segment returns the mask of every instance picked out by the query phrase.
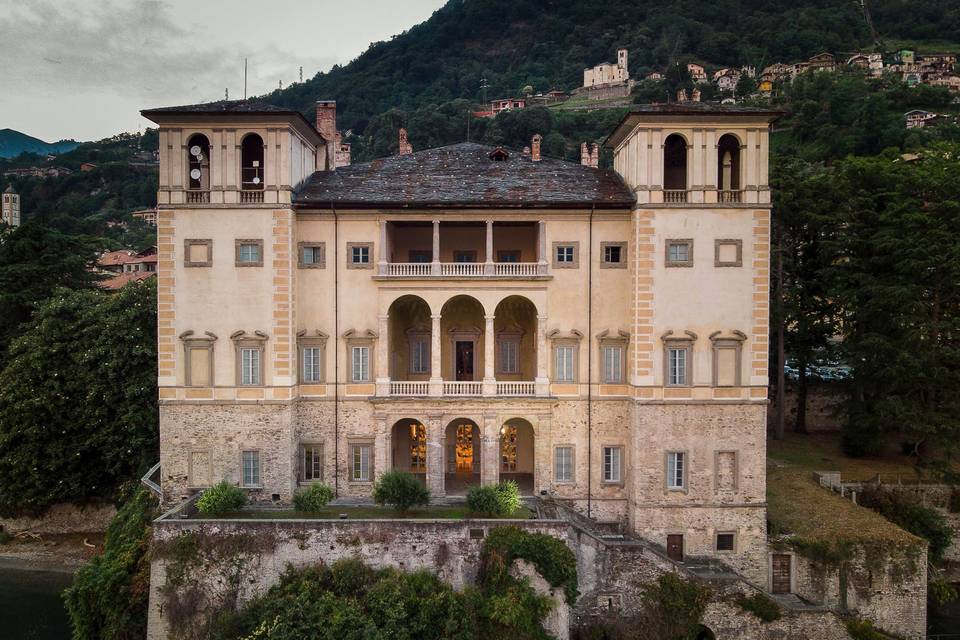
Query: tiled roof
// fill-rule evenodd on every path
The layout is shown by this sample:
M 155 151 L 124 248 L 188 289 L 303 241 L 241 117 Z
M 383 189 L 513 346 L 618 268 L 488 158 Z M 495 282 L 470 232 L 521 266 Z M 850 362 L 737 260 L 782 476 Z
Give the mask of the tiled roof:
M 136 255 L 135 251 L 129 250 L 117 250 L 103 253 L 98 260 L 98 265 L 103 266 L 112 266 L 125 264 L 131 262 Z
M 306 180 L 295 195 L 294 203 L 302 207 L 457 207 L 501 207 L 580 208 L 594 205 L 598 208 L 631 208 L 636 198 L 615 172 L 548 158 L 535 162 L 527 155 L 512 150 L 506 160 L 496 161 L 491 158 L 494 147 L 473 143 L 460 143 L 452 145 L 340 167 L 334 171 L 316 172 Z
M 263 114 L 267 113 L 278 114 L 300 114 L 295 110 L 270 104 L 262 101 L 252 100 L 222 100 L 213 102 L 187 105 L 153 108 L 141 111 L 142 114 L 206 113 L 221 114 Z
M 141 271 L 139 272 L 124 272 L 98 282 L 98 286 L 103 289 L 110 290 L 117 290 L 131 282 L 139 282 L 147 279 L 156 276 L 156 272 L 149 272 Z

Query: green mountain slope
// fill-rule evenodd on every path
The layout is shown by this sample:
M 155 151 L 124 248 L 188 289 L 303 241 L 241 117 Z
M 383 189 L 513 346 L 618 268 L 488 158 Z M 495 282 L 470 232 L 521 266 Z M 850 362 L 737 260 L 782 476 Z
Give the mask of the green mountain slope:
M 13 158 L 24 152 L 40 154 L 52 153 L 57 154 L 72 150 L 78 146 L 77 142 L 71 140 L 48 143 L 36 138 L 12 129 L 0 129 L 0 158 Z

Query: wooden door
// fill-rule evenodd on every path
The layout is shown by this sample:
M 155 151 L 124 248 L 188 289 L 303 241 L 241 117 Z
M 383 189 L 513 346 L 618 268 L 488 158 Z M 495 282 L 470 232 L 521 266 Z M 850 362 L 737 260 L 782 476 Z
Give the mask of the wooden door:
M 774 554 L 771 559 L 772 565 L 772 593 L 777 594 L 785 594 L 791 592 L 791 556 L 788 554 Z
M 679 562 L 683 561 L 683 535 L 675 534 L 667 535 L 667 554 L 670 559 Z

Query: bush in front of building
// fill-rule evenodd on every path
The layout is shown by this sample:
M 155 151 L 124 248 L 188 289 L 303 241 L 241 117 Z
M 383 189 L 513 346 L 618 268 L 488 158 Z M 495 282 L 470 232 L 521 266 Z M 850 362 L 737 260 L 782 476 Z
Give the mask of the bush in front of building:
M 325 484 L 313 484 L 307 488 L 298 490 L 294 493 L 293 502 L 295 509 L 302 512 L 319 512 L 333 499 L 334 495 L 333 489 L 329 486 Z
M 736 600 L 738 606 L 745 611 L 752 613 L 763 622 L 772 622 L 782 618 L 782 611 L 779 604 L 771 598 L 765 594 L 759 592 L 751 596 L 741 595 Z
M 199 512 L 206 516 L 216 516 L 241 509 L 247 502 L 247 495 L 243 490 L 224 480 L 206 489 L 196 502 L 196 506 Z
M 395 470 L 384 473 L 375 484 L 373 494 L 374 501 L 378 504 L 391 506 L 399 512 L 404 513 L 414 506 L 425 506 L 429 504 L 430 494 L 424 485 L 414 475 L 403 471 Z
M 521 502 L 518 485 L 513 481 L 508 481 L 495 485 L 474 486 L 469 489 L 467 496 L 468 507 L 472 513 L 488 516 L 506 516 L 515 512 L 521 506 Z

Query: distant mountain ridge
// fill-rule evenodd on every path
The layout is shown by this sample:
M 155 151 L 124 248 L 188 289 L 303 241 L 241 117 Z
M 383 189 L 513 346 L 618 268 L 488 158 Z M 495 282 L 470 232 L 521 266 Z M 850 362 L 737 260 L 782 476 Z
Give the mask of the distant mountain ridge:
M 74 149 L 80 144 L 72 140 L 62 140 L 54 143 L 50 143 L 9 128 L 0 129 L 0 158 L 13 158 L 25 152 L 35 153 L 43 155 L 52 153 L 57 154 L 66 152 Z

